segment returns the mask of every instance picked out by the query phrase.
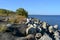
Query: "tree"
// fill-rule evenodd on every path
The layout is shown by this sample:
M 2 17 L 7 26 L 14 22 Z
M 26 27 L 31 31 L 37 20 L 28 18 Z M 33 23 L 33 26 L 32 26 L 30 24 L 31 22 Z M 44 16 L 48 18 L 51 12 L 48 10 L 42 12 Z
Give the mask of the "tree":
M 28 17 L 28 13 L 25 9 L 21 8 L 20 8 L 16 10 L 16 12 L 18 15 L 22 15 L 23 16 Z
M 6 14 L 6 16 L 9 16 L 9 14 L 16 13 L 10 10 L 2 9 L 0 9 L 0 14 Z
M 25 9 L 21 8 L 18 8 L 16 11 L 16 12 L 9 10 L 4 9 L 0 9 L 0 14 L 3 15 L 4 13 L 4 16 L 9 16 L 11 14 L 17 14 L 23 16 L 28 17 L 28 13 Z
M 0 9 L 0 14 L 2 14 L 6 13 L 6 10 L 4 9 Z

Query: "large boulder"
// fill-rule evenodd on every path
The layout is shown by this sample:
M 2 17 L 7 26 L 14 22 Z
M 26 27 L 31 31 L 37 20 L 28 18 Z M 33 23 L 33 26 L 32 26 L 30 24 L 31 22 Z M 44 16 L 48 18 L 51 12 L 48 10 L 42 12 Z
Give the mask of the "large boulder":
M 54 33 L 54 37 L 56 40 L 60 40 L 60 36 L 58 31 L 55 31 Z
M 24 35 L 26 35 L 26 30 L 28 27 L 28 26 L 24 24 L 20 24 L 18 28 L 17 26 L 18 31 Z
M 8 32 L 9 31 L 16 36 L 25 36 L 26 35 L 26 31 L 27 25 L 23 24 L 14 24 L 8 28 Z
M 31 24 L 27 26 L 29 27 L 26 29 L 26 34 L 36 34 L 36 28 Z
M 47 28 L 47 24 L 48 23 L 44 22 L 42 24 L 43 29 L 46 29 Z
M 49 26 L 49 32 L 52 33 L 54 31 L 53 26 Z
M 27 38 L 27 40 L 36 40 L 34 35 L 32 34 L 27 35 L 25 38 Z
M 0 33 L 0 40 L 14 40 L 14 36 L 10 33 Z
M 46 34 L 45 34 L 39 39 L 37 40 L 52 40 L 52 38 L 51 38 Z
M 40 33 L 36 33 L 35 38 L 39 39 L 40 38 L 42 37 L 42 34 Z
M 23 37 L 16 37 L 15 40 L 27 40 L 27 38 Z

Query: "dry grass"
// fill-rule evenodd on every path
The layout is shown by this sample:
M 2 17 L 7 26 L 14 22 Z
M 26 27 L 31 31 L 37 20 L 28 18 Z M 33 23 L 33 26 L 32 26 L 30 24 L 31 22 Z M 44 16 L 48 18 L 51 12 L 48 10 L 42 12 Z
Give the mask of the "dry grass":
M 0 32 L 3 32 L 7 30 L 7 27 L 4 25 L 0 25 Z
M 9 14 L 8 17 L 9 15 L 9 20 L 7 20 L 11 23 L 19 23 L 23 22 L 26 17 L 24 16 L 23 16 L 16 14 Z M 4 16 L 4 17 L 8 15 L 4 14 L 0 14 L 0 16 Z M 6 19 L 5 17 L 4 19 Z
M 0 14 L 0 16 L 8 16 L 5 14 Z
M 23 21 L 25 18 L 25 16 L 15 15 L 16 16 L 12 16 L 9 18 L 9 22 L 14 23 L 16 23 L 23 22 Z

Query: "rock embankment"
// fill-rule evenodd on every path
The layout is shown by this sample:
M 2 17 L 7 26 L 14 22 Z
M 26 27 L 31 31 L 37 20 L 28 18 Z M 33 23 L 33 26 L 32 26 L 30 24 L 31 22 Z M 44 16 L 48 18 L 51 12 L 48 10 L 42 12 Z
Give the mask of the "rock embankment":
M 60 40 L 60 32 L 58 28 L 58 25 L 53 25 L 55 26 L 50 25 L 47 23 L 39 20 L 35 18 L 26 18 L 26 21 L 21 24 L 22 23 L 18 24 L 13 24 L 15 23 L 11 24 L 8 24 L 10 23 L 3 25 L 5 26 L 0 26 L 0 40 Z

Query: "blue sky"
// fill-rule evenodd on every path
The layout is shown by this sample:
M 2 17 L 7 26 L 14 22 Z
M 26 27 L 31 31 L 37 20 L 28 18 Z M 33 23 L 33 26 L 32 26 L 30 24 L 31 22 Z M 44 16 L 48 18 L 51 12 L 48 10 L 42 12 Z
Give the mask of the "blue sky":
M 60 15 L 60 0 L 0 0 L 0 8 L 2 8 L 12 10 L 14 11 L 19 8 L 23 8 L 27 10 L 30 16 L 31 15 Z

